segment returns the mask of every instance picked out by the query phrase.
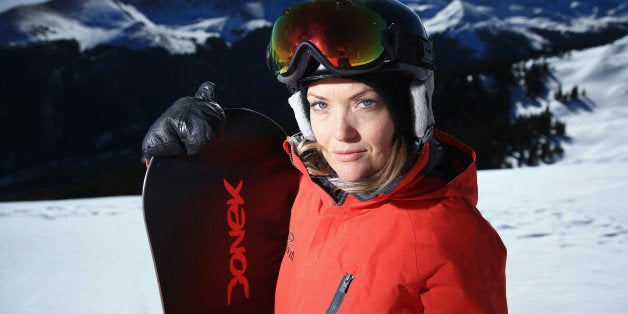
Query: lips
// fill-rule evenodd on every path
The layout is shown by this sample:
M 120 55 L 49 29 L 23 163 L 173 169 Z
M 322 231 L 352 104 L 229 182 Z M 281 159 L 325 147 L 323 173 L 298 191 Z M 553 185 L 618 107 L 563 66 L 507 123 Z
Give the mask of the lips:
M 344 162 L 349 162 L 354 161 L 362 157 L 366 152 L 366 150 L 347 150 L 345 151 L 333 151 L 332 153 L 334 157 L 337 161 Z

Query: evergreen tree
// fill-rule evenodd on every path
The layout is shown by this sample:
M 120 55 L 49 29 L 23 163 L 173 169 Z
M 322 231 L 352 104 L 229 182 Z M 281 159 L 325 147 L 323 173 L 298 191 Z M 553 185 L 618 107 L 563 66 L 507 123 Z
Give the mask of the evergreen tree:
M 559 84 L 557 90 L 554 94 L 554 98 L 557 100 L 562 102 L 564 96 L 562 90 L 562 86 L 563 85 Z
M 35 174 L 8 187 L 0 184 L 0 198 L 7 198 L 16 193 L 33 192 L 34 186 L 45 190 L 47 198 L 139 193 L 143 169 L 139 146 L 148 127 L 177 98 L 191 94 L 202 81 L 214 81 L 218 86 L 218 102 L 225 107 L 244 107 L 257 110 L 271 117 L 291 134 L 297 130 L 291 110 L 287 104 L 288 92 L 264 66 L 263 56 L 271 28 L 253 31 L 243 40 L 228 46 L 220 39 L 210 37 L 195 53 L 187 55 L 172 55 L 160 48 L 140 50 L 111 46 L 101 46 L 82 52 L 75 41 L 50 42 L 26 47 L 0 47 L 0 100 L 0 138 L 5 148 L 0 154 L 0 172 L 9 174 L 18 172 Z M 560 138 L 566 137 L 564 123 L 553 119 L 549 111 L 540 114 L 515 117 L 512 101 L 512 87 L 523 79 L 530 98 L 544 92 L 548 69 L 546 61 L 538 61 L 528 66 L 521 60 L 490 60 L 479 62 L 462 62 L 437 69 L 434 107 L 437 127 L 459 138 L 477 152 L 479 169 L 532 165 L 556 160 L 562 153 Z M 560 86 L 558 93 L 565 96 Z
M 572 89 L 570 96 L 571 100 L 575 100 L 579 99 L 579 95 L 577 86 L 574 86 Z

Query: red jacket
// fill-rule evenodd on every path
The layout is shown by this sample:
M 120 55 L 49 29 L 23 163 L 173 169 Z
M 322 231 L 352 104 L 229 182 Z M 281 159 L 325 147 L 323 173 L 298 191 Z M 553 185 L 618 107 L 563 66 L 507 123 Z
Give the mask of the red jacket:
M 353 277 L 339 306 L 339 313 L 507 313 L 505 282 L 506 249 L 497 233 L 475 207 L 477 200 L 475 153 L 448 135 L 437 131 L 434 136 L 443 146 L 435 149 L 435 143 L 427 144 L 412 170 L 402 179 L 391 193 L 383 194 L 367 201 L 360 201 L 350 194 L 341 205 L 335 205 L 331 197 L 307 175 L 302 175 L 298 193 L 293 205 L 287 249 L 280 270 L 275 298 L 276 313 L 324 313 L 329 307 L 343 277 L 350 273 Z M 286 141 L 285 147 L 291 153 L 295 165 L 303 174 L 307 174 L 304 166 Z M 435 156 L 444 152 L 447 157 L 437 162 Z M 454 178 L 447 181 L 444 177 Z

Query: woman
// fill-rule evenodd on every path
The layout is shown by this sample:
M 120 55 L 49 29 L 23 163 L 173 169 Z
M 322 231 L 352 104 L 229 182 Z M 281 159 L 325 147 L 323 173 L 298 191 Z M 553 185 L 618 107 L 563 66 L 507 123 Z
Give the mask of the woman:
M 298 193 L 293 203 L 286 254 L 281 265 L 275 297 L 275 313 L 506 313 L 505 280 L 505 248 L 497 233 L 475 208 L 477 201 L 475 153 L 448 135 L 433 129 L 431 98 L 433 87 L 433 60 L 431 43 L 418 16 L 399 2 L 391 0 L 337 1 L 322 0 L 303 4 L 285 11 L 275 23 L 268 53 L 269 65 L 294 94 L 289 100 L 302 133 L 289 138 L 284 147 L 302 174 Z M 144 154 L 151 156 L 177 151 L 150 135 L 144 141 Z M 199 121 L 216 129 L 220 125 L 220 108 L 212 104 L 208 119 Z M 200 143 L 210 141 L 213 132 L 203 138 L 197 135 L 193 140 Z

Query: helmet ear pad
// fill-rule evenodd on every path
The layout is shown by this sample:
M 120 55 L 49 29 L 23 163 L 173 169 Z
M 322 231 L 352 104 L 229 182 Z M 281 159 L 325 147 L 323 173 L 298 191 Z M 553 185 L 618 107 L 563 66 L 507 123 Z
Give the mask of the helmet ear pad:
M 302 91 L 297 91 L 290 97 L 289 97 L 288 101 L 292 109 L 293 109 L 298 126 L 304 138 L 311 141 L 316 141 L 314 136 L 309 118 L 309 105 L 305 95 L 302 95 Z M 308 104 L 307 106 L 304 104 Z
M 411 81 L 408 88 L 408 98 L 403 95 L 386 95 L 387 91 L 381 92 L 382 88 L 372 86 L 365 82 L 365 84 L 374 88 L 387 104 L 396 128 L 404 137 L 407 143 L 411 144 L 417 141 L 424 144 L 431 136 L 433 131 L 434 119 L 432 108 L 432 97 L 434 86 L 433 74 L 426 80 L 421 82 Z M 306 98 L 307 86 L 303 86 L 288 99 L 290 105 L 294 112 L 298 126 L 304 138 L 315 142 L 315 137 L 313 133 L 309 116 L 309 109 L 310 105 Z M 398 99 L 406 99 L 402 103 Z M 404 93 L 402 90 L 397 93 Z M 356 81 L 361 81 L 359 77 Z M 354 77 L 348 77 L 350 80 Z
M 410 86 L 410 92 L 412 101 L 414 121 L 413 125 L 414 129 L 413 132 L 415 137 L 422 143 L 424 143 L 429 140 L 432 136 L 435 121 L 432 108 L 432 98 L 434 87 L 434 78 L 432 73 L 424 82 L 418 82 L 414 81 Z

